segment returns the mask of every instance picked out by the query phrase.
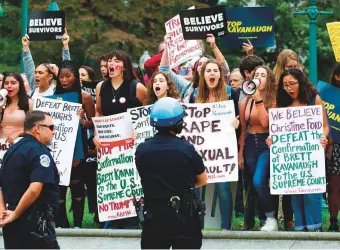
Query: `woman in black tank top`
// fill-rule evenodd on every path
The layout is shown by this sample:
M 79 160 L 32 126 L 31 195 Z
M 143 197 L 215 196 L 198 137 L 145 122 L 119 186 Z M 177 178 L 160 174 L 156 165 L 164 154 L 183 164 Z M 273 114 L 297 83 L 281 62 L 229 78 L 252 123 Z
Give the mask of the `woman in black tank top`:
M 108 54 L 108 72 L 109 78 L 102 83 L 99 83 L 96 88 L 96 117 L 118 114 L 127 111 L 127 109 L 141 106 L 147 94 L 147 89 L 143 84 L 136 80 L 133 74 L 131 61 L 127 53 L 117 50 L 119 51 L 113 51 Z M 138 220 L 135 218 L 127 218 L 118 220 L 105 222 L 104 227 L 105 229 L 114 227 L 121 229 L 127 228 L 132 229 L 130 228 L 138 229 Z M 101 145 L 97 136 L 95 136 L 93 141 L 98 149 Z

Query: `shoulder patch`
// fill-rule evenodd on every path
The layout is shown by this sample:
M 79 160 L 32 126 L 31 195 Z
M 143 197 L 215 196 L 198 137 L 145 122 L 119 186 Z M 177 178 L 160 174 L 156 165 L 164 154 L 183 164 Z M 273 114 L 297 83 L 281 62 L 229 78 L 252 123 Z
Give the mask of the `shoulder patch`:
M 44 167 L 49 167 L 50 165 L 50 157 L 49 159 L 48 155 L 44 154 L 40 156 L 40 164 Z

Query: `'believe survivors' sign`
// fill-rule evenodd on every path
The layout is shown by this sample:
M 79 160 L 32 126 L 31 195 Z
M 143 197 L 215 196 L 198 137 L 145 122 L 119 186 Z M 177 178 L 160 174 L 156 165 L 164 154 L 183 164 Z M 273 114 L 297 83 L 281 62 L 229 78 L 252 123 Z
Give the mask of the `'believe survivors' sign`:
M 322 193 L 326 191 L 325 163 L 325 157 L 324 150 L 320 143 L 320 139 L 323 138 L 323 124 L 322 107 L 319 105 L 315 106 L 296 107 L 269 109 L 270 135 L 273 141 L 270 150 L 270 182 L 271 194 L 295 194 L 318 193 Z
M 56 40 L 60 40 L 64 34 L 65 24 L 65 11 L 43 11 L 41 12 L 33 12 L 29 13 L 27 33 L 32 41 Z
M 180 16 L 184 39 L 189 40 L 206 39 L 206 34 L 212 34 L 217 37 L 223 36 L 227 34 L 227 25 L 226 27 L 227 22 L 225 6 L 223 5 L 213 6 L 215 7 L 197 9 L 187 10 L 180 10 Z

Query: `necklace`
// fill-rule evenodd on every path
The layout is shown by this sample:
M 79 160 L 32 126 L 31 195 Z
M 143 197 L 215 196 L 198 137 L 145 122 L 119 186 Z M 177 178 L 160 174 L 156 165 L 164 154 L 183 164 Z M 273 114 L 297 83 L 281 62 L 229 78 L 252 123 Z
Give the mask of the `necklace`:
M 120 89 L 121 86 L 120 85 L 117 92 L 115 95 L 115 91 L 112 85 L 112 92 L 113 96 L 112 103 L 115 103 L 116 102 L 116 98 L 119 93 Z

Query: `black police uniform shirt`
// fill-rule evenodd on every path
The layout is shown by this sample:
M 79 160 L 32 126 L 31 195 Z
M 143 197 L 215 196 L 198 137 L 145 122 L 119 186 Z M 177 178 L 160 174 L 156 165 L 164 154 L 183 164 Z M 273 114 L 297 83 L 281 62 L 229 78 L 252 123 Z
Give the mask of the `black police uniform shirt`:
M 201 156 L 198 154 L 193 145 L 171 134 L 156 134 L 154 137 L 138 145 L 135 154 L 136 167 L 140 175 L 144 193 L 145 202 L 152 202 L 152 200 L 167 200 L 172 196 L 181 196 L 195 186 L 196 176 L 202 174 L 205 170 L 205 168 Z
M 1 168 L 1 181 L 0 183 L 5 203 L 6 203 L 12 206 L 16 206 L 25 192 L 26 192 L 30 184 L 34 182 L 39 182 L 44 183 L 41 193 L 37 200 L 37 205 L 45 204 L 49 204 L 55 207 L 59 207 L 59 176 L 57 168 L 48 147 L 42 144 L 33 136 L 25 134 L 23 138 L 12 146 L 6 153 L 4 157 L 4 164 Z M 17 147 L 17 148 L 12 154 L 11 152 Z

